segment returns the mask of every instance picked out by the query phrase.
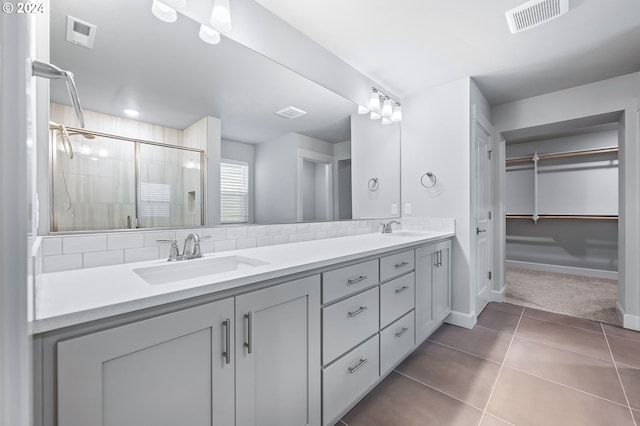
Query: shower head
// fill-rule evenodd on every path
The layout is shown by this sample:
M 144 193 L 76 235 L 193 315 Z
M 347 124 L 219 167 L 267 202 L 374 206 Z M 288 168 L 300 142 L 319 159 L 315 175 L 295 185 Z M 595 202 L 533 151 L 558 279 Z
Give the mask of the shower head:
M 32 72 L 34 76 L 50 79 L 62 79 L 66 81 L 67 86 L 72 103 L 77 117 L 80 123 L 80 127 L 84 127 L 84 120 L 82 108 L 79 99 L 74 79 L 74 75 L 69 71 L 63 70 L 51 64 L 34 60 L 32 64 Z

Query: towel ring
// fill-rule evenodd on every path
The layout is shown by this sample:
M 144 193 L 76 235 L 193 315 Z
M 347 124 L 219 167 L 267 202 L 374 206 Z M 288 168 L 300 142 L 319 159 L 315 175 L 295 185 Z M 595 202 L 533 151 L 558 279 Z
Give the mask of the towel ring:
M 376 192 L 379 188 L 379 179 L 374 177 L 375 178 L 371 178 L 368 182 L 368 187 L 369 191 L 374 192 Z
M 437 183 L 437 178 L 435 174 L 431 172 L 428 172 L 421 176 L 421 184 L 426 188 L 430 188 L 434 187 Z M 430 185 L 425 184 L 425 177 L 427 177 L 430 179 L 431 183 Z

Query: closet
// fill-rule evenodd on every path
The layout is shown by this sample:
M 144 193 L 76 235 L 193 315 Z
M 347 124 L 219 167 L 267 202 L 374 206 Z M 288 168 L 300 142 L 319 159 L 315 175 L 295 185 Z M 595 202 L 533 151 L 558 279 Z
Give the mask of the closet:
M 607 322 L 616 323 L 615 304 L 617 297 L 618 235 L 618 131 L 614 125 L 601 125 L 596 127 L 523 140 L 507 141 L 505 169 L 506 260 L 507 301 L 535 308 Z

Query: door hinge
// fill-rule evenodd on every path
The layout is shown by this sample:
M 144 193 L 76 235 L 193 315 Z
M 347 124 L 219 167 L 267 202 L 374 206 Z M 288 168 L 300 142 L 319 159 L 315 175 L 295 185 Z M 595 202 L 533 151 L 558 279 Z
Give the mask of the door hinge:
M 487 156 L 488 160 L 491 160 L 492 156 L 492 154 L 493 150 L 488 150 L 487 152 Z
M 490 209 L 488 212 L 488 219 L 491 220 L 492 218 L 492 212 Z
M 491 280 L 492 278 L 492 273 L 490 270 L 488 273 L 488 279 Z

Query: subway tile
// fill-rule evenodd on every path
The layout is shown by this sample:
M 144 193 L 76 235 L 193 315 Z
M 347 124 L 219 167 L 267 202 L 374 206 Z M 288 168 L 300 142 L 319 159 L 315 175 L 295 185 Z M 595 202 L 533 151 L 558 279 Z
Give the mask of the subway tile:
M 176 235 L 175 231 L 162 231 L 158 232 L 144 232 L 144 247 L 171 245 L 168 243 L 160 243 L 156 240 L 171 240 L 176 239 Z
M 444 324 L 434 333 L 430 336 L 430 340 L 468 352 L 472 354 L 498 362 L 502 362 L 510 345 L 511 340 L 511 336 L 493 330 L 480 327 L 476 327 L 472 330 L 447 324 Z
M 396 370 L 401 373 L 479 409 L 483 409 L 488 401 L 490 393 L 500 370 L 500 364 L 441 345 L 433 342 L 427 341 L 415 350 Z
M 109 234 L 107 236 L 107 249 L 110 250 L 121 249 L 140 248 L 144 246 L 144 237 L 142 233 L 137 232 L 135 233 Z
M 266 235 L 266 230 L 264 226 L 251 226 L 247 227 L 247 237 L 257 237 L 255 238 L 267 236 Z
M 311 232 L 310 231 L 310 224 L 308 223 L 301 223 L 296 225 L 296 232 L 299 233 Z
M 594 357 L 577 353 L 516 337 L 509 351 L 505 364 L 531 374 L 557 382 L 622 404 L 627 403 L 614 364 Z
M 98 252 L 88 252 L 83 254 L 83 267 L 88 268 L 112 265 L 124 263 L 124 250 L 120 249 L 121 250 L 110 250 Z
M 280 225 L 269 225 L 265 227 L 265 235 L 268 236 L 272 236 L 281 235 L 282 233 L 282 226 Z
M 489 413 L 516 425 L 567 425 L 598 426 L 602 425 L 633 426 L 633 422 L 629 408 L 588 394 L 505 366 L 499 377 L 487 409 Z
M 200 243 L 201 251 L 202 254 L 213 253 L 215 250 L 215 241 L 214 241 L 210 239 L 206 240 L 202 240 Z
M 303 233 L 303 241 L 311 241 L 316 239 L 316 233 L 314 232 Z
M 42 241 L 41 252 L 43 256 L 56 255 L 62 254 L 62 238 L 43 237 Z
M 83 259 L 81 253 L 75 253 L 77 254 L 59 255 L 47 256 L 43 257 L 43 273 L 47 273 L 56 272 L 79 269 L 83 269 Z
M 343 418 L 344 423 L 350 426 L 384 426 L 391 425 L 414 426 L 436 425 L 459 426 L 469 426 L 478 424 L 482 415 L 482 411 L 476 409 L 442 393 L 414 381 L 397 373 L 392 372 L 372 391 Z
M 136 248 L 124 249 L 124 259 L 125 263 L 129 263 L 136 262 L 152 260 L 158 259 L 158 247 L 142 247 L 140 248 Z
M 326 231 L 316 232 L 316 239 L 320 240 L 321 239 L 326 239 L 328 236 Z
M 289 241 L 290 243 L 299 242 L 303 241 L 303 234 L 299 233 L 295 233 L 297 234 L 293 234 L 289 235 Z
M 200 237 L 204 237 L 204 235 L 202 231 L 203 230 L 199 228 L 197 229 L 180 229 L 175 231 L 176 233 L 176 239 L 179 243 L 183 243 L 189 234 L 196 234 Z
M 274 238 L 274 244 L 278 245 L 279 244 L 285 244 L 289 242 L 289 236 L 287 235 L 276 235 Z
M 226 240 L 227 238 L 227 229 L 222 227 L 219 227 L 215 228 L 205 228 L 202 233 L 206 236 L 210 237 L 215 241 L 219 241 Z
M 322 231 L 322 223 L 317 222 L 313 222 L 309 224 L 309 232 L 318 232 Z
M 62 245 L 64 254 L 68 254 L 99 251 L 103 251 L 107 249 L 106 239 L 106 235 L 84 235 L 82 236 L 71 236 L 63 237 Z
M 238 239 L 247 238 L 247 232 L 248 234 L 247 227 L 245 226 L 231 226 L 227 228 L 227 239 L 231 240 L 234 239 Z
M 237 249 L 240 249 L 253 248 L 257 246 L 257 242 L 256 238 L 252 237 L 253 238 L 242 238 L 237 240 Z
M 297 231 L 297 225 L 295 224 L 286 224 L 282 226 L 282 234 L 284 235 L 288 235 L 295 234 Z
M 274 237 L 270 236 L 264 236 L 266 237 L 261 237 L 257 238 L 257 247 L 269 246 L 274 244 Z
M 235 250 L 237 249 L 237 245 L 236 240 L 225 240 L 223 241 L 215 241 L 214 247 L 215 251 L 216 252 L 220 252 L 224 251 Z

